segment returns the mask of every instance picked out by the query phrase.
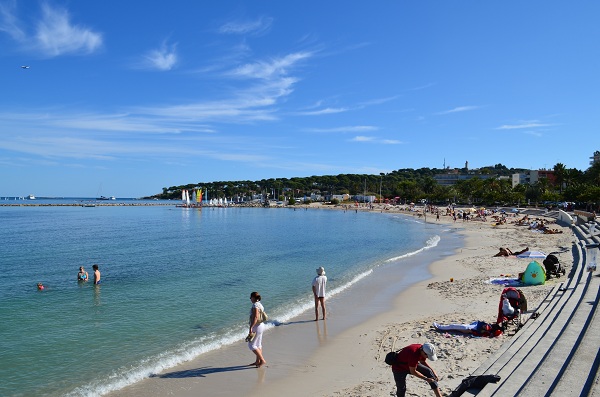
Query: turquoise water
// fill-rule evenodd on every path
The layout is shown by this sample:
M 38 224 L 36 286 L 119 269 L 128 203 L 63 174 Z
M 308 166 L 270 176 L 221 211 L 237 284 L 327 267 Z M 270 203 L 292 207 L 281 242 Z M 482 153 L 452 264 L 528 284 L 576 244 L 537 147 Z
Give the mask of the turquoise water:
M 369 274 L 372 269 L 385 263 L 402 266 L 402 259 L 439 244 L 440 230 L 397 215 L 338 211 L 247 208 L 183 209 L 172 206 L 134 207 L 0 207 L 0 343 L 0 396 L 89 396 L 105 394 L 203 353 L 243 339 L 247 318 L 249 293 L 255 290 L 261 293 L 268 304 L 267 310 L 274 321 L 286 321 L 312 307 L 310 283 L 317 267 L 323 265 L 329 277 L 328 289 L 332 295 L 338 293 Z M 84 265 L 91 276 L 93 262 L 101 268 L 103 284 L 76 283 L 77 268 Z M 45 291 L 36 291 L 36 282 L 44 282 Z

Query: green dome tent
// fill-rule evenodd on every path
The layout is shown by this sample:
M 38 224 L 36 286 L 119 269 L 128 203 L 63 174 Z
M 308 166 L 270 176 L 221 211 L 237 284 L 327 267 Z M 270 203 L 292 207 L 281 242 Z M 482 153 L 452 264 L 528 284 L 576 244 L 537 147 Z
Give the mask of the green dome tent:
M 536 261 L 531 261 L 528 265 L 522 277 L 522 282 L 527 285 L 541 285 L 545 284 L 546 278 L 545 268 Z

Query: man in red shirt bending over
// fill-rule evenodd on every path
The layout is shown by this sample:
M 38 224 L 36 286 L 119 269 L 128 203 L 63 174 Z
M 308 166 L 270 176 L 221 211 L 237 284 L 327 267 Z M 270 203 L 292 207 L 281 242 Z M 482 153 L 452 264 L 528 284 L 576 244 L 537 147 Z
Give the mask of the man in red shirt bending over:
M 438 377 L 434 370 L 427 363 L 427 357 L 432 361 L 437 360 L 434 346 L 429 342 L 424 344 L 410 344 L 397 353 L 396 359 L 392 367 L 393 376 L 396 383 L 398 397 L 404 397 L 406 393 L 406 376 L 410 374 L 419 378 L 427 381 L 437 397 L 442 397 L 437 383 Z

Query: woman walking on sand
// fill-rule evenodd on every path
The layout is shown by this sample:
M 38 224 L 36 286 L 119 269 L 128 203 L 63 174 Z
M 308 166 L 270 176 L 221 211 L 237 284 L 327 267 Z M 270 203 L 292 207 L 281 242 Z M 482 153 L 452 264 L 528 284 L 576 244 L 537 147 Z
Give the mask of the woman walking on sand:
M 261 295 L 257 292 L 251 292 L 250 299 L 252 302 L 252 307 L 250 311 L 249 326 L 249 333 L 247 339 L 249 349 L 256 355 L 256 359 L 254 363 L 248 364 L 251 366 L 255 366 L 259 368 L 266 364 L 262 351 L 262 338 L 265 327 L 264 323 L 261 320 L 261 312 L 264 312 L 264 308 L 260 301 L 261 301 Z

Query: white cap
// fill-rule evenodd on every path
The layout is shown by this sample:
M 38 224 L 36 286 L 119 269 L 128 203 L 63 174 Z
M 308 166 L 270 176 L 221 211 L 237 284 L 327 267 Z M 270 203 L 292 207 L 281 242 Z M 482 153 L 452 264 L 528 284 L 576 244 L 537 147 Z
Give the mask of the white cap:
M 423 351 L 431 361 L 435 361 L 437 360 L 437 356 L 436 354 L 434 345 L 430 343 L 426 343 L 422 345 L 422 349 Z

